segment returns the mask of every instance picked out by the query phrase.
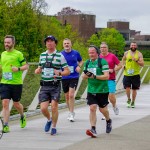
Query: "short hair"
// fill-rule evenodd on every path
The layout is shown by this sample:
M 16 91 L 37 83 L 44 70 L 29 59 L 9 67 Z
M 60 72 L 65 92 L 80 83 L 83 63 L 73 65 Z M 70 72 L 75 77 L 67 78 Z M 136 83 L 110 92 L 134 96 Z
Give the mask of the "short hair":
M 108 49 L 108 46 L 106 42 L 101 42 L 100 46 L 101 48 L 101 45 L 105 45 Z
M 11 38 L 14 45 L 15 43 L 15 36 L 11 35 L 7 35 L 3 38 L 6 39 L 7 38 Z
M 99 48 L 94 45 L 90 45 L 89 48 L 94 48 L 96 51 L 98 55 L 100 55 L 100 51 Z

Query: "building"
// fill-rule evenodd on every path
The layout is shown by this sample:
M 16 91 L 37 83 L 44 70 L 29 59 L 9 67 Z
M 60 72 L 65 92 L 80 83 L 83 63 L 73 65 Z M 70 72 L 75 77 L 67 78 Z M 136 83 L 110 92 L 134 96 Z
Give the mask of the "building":
M 64 25 L 69 24 L 71 24 L 74 30 L 78 31 L 79 35 L 86 40 L 87 39 L 92 35 L 95 33 L 95 20 L 96 16 L 91 14 L 72 14 L 70 15 L 62 15 L 56 16 L 59 21 Z
M 130 39 L 130 35 L 129 22 L 125 20 L 118 20 L 110 19 L 107 23 L 107 28 L 114 28 L 120 32 L 123 36 L 126 41 L 128 41 Z

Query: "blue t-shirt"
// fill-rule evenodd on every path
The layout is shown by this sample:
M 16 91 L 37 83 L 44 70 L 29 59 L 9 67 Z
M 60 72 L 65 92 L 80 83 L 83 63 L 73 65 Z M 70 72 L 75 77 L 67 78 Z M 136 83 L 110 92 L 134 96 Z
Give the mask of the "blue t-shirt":
M 79 74 L 80 73 L 76 72 L 76 67 L 78 66 L 78 62 L 82 61 L 82 58 L 79 52 L 75 50 L 71 50 L 71 52 L 65 52 L 65 50 L 64 50 L 60 53 L 62 53 L 66 60 L 68 64 L 68 66 L 70 70 L 70 75 L 66 76 L 63 76 L 62 79 L 68 79 L 75 78 L 79 78 Z

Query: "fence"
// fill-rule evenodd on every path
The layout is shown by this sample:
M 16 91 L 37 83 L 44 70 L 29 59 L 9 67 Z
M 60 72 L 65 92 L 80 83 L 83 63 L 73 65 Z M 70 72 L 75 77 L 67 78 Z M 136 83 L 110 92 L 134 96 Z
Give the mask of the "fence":
M 123 91 L 123 86 L 122 82 L 123 78 L 123 69 L 121 69 L 117 72 L 116 79 L 116 92 L 118 93 Z M 36 94 L 34 98 L 29 106 L 27 111 L 35 111 L 38 105 L 38 96 L 40 89 L 40 87 Z M 142 84 L 148 73 L 150 69 L 150 66 L 147 65 L 143 67 L 142 66 L 140 71 L 141 77 L 141 84 Z M 79 80 L 78 86 L 76 90 L 75 95 L 76 96 L 83 80 L 82 79 L 82 75 L 81 73 Z M 86 87 L 82 95 L 81 94 L 81 99 L 85 99 L 86 97 L 87 91 L 87 87 Z M 27 70 L 23 72 L 23 81 L 24 79 L 27 74 L 28 70 Z M 10 111 L 13 105 L 13 103 L 11 100 L 10 103 L 9 107 Z M 36 64 L 34 63 L 30 63 L 30 65 L 37 65 L 37 62 Z

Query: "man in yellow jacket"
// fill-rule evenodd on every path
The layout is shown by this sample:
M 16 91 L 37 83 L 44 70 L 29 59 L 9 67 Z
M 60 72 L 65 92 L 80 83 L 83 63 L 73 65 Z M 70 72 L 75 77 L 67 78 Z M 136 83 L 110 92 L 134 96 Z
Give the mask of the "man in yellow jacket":
M 137 89 L 141 88 L 140 87 L 140 66 L 144 66 L 144 62 L 142 53 L 137 50 L 137 44 L 136 42 L 132 42 L 130 45 L 130 50 L 126 51 L 123 56 L 122 61 L 124 68 L 124 74 L 123 83 L 124 87 L 126 90 L 127 98 L 128 98 L 127 102 L 127 106 L 128 108 L 130 107 L 134 108 L 135 106 L 135 101 L 137 93 Z M 131 88 L 132 90 L 132 100 L 131 97 Z

